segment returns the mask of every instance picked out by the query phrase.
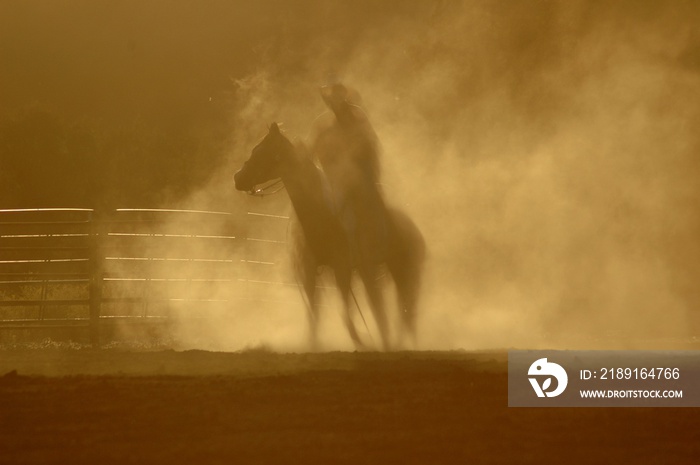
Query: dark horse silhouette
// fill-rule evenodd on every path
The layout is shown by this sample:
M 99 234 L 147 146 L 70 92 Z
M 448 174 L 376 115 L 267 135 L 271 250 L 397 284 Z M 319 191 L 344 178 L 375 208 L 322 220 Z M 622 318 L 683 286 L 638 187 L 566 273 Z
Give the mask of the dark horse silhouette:
M 389 348 L 388 324 L 384 310 L 378 299 L 382 291 L 374 271 L 378 265 L 376 260 L 370 260 L 353 252 L 351 232 L 345 227 L 337 212 L 328 182 L 323 172 L 316 166 L 303 146 L 295 146 L 281 133 L 277 124 L 272 124 L 267 135 L 252 151 L 250 158 L 234 176 L 236 189 L 243 191 L 253 191 L 257 185 L 281 177 L 287 190 L 303 233 L 302 242 L 297 245 L 296 269 L 300 276 L 309 309 L 311 345 L 317 347 L 318 308 L 316 304 L 316 280 L 318 267 L 327 266 L 334 272 L 336 283 L 344 305 L 344 320 L 352 340 L 359 349 L 364 345 L 355 328 L 349 309 L 349 296 L 353 270 L 357 270 L 363 282 L 385 348 Z M 424 239 L 415 224 L 402 211 L 387 207 L 387 240 L 380 243 L 385 250 L 376 250 L 376 256 L 381 258 L 395 283 L 402 322 L 400 336 L 408 335 L 415 344 L 416 338 L 416 314 L 425 250 Z

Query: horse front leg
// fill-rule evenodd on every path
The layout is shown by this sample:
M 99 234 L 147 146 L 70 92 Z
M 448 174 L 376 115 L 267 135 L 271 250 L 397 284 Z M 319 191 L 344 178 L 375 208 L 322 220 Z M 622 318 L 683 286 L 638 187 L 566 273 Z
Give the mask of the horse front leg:
M 299 237 L 297 240 L 297 248 L 294 262 L 297 276 L 297 284 L 301 286 L 302 296 L 304 298 L 307 311 L 307 316 L 309 332 L 309 346 L 312 351 L 319 351 L 319 345 L 318 331 L 320 311 L 317 302 L 316 286 L 317 274 L 317 263 L 315 257 L 307 247 L 304 241 Z
M 305 274 L 303 286 L 306 299 L 308 325 L 309 329 L 309 344 L 311 351 L 318 351 L 319 349 L 318 329 L 319 321 L 319 308 L 317 304 L 316 293 L 316 277 L 315 273 Z

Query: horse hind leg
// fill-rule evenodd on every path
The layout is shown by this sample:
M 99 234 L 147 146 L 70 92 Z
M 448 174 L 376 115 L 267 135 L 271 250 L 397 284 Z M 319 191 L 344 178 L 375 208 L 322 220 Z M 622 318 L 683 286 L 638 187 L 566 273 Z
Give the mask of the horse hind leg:
M 366 348 L 358 333 L 351 316 L 349 300 L 351 289 L 351 271 L 350 269 L 335 270 L 336 280 L 336 284 L 340 293 L 343 304 L 343 317 L 344 323 L 353 342 L 357 350 L 362 350 Z
M 378 280 L 377 268 L 369 270 L 365 270 L 360 273 L 374 318 L 379 331 L 383 350 L 390 350 L 391 346 L 389 338 L 389 326 L 386 314 L 382 289 Z
M 414 223 L 406 215 L 401 212 L 395 210 L 391 211 L 392 227 L 391 233 L 392 237 L 391 246 L 387 259 L 387 266 L 395 284 L 399 307 L 401 326 L 399 334 L 400 342 L 403 342 L 403 337 L 408 336 L 415 349 L 417 342 L 417 324 L 418 302 L 421 290 L 423 267 L 426 255 L 426 248 L 424 238 Z
M 402 344 L 405 337 L 408 337 L 413 348 L 417 347 L 417 305 L 420 292 L 420 282 L 421 274 L 420 269 L 414 268 L 404 268 L 402 269 L 395 269 L 391 271 L 395 284 L 400 316 L 401 328 L 399 332 L 399 343 Z

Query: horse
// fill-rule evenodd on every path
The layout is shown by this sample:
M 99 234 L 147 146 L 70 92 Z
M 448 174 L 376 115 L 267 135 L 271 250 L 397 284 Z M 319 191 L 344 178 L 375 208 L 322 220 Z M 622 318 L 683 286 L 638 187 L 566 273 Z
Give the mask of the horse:
M 381 289 L 375 274 L 377 264 L 353 253 L 354 232 L 345 227 L 334 203 L 331 187 L 325 175 L 302 145 L 294 145 L 280 130 L 278 124 L 272 123 L 267 134 L 253 149 L 249 158 L 234 176 L 235 186 L 238 191 L 254 192 L 257 185 L 279 178 L 283 180 L 302 232 L 302 241 L 296 245 L 295 267 L 301 282 L 308 307 L 311 347 L 317 348 L 318 307 L 316 303 L 316 278 L 319 267 L 326 266 L 332 270 L 344 307 L 343 319 L 352 340 L 358 350 L 365 347 L 354 325 L 350 311 L 349 300 L 353 271 L 357 270 L 362 280 L 385 350 L 390 347 L 388 323 L 381 301 Z M 382 242 L 383 250 L 376 250 L 376 256 L 381 258 L 395 284 L 401 317 L 401 339 L 407 334 L 415 345 L 417 308 L 425 253 L 425 242 L 417 226 L 406 214 L 395 208 L 387 207 L 387 240 Z

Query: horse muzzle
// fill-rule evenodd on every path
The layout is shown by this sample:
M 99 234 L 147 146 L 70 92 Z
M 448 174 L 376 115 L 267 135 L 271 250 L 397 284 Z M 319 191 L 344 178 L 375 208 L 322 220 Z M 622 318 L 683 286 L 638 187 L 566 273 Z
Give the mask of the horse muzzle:
M 245 174 L 242 169 L 234 174 L 234 183 L 236 190 L 243 191 L 252 191 L 254 188 L 254 184 L 247 180 Z

